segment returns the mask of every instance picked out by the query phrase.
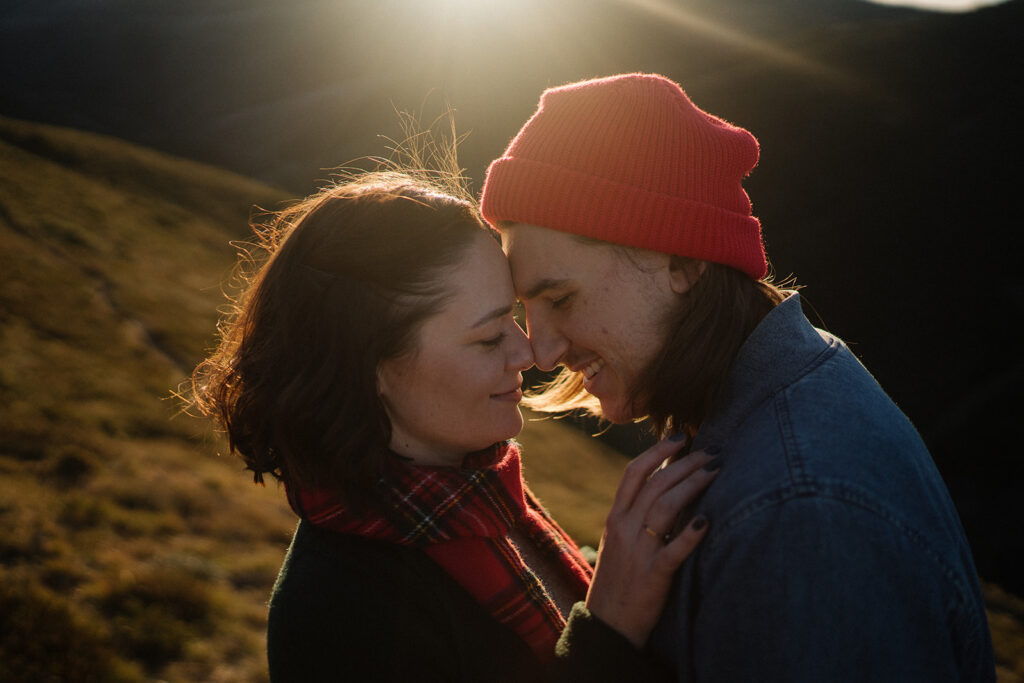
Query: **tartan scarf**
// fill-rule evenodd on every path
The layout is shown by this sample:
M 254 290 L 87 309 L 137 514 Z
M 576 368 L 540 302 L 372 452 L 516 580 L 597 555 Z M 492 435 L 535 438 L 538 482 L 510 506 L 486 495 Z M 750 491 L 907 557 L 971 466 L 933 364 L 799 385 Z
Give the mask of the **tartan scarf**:
M 339 495 L 326 491 L 287 489 L 289 501 L 296 513 L 316 526 L 337 533 L 358 535 L 421 549 L 499 621 L 514 630 L 543 662 L 552 659 L 556 642 L 566 622 L 536 573 L 527 565 L 509 536 L 510 529 L 519 529 L 562 576 L 577 601 L 585 597 L 592 571 L 575 544 L 541 507 L 522 480 L 519 447 L 511 441 L 466 457 L 461 468 L 416 465 L 396 456 L 389 459 L 384 476 L 377 482 L 376 503 L 368 513 L 351 511 Z

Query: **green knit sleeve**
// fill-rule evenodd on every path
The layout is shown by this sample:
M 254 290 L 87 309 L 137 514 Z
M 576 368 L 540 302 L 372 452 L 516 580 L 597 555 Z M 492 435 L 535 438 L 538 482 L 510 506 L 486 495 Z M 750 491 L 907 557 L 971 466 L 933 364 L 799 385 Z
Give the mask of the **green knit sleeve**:
M 553 669 L 553 679 L 559 681 L 577 681 L 591 683 L 630 681 L 672 681 L 671 674 L 650 655 L 638 649 L 622 635 L 593 615 L 580 601 L 573 606 L 566 626 L 556 646 L 556 659 Z

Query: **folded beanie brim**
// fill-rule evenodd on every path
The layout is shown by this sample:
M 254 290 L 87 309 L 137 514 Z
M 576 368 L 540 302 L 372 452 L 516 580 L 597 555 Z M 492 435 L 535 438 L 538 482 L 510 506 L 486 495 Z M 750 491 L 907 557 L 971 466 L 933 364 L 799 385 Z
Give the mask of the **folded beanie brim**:
M 485 193 L 481 208 L 484 218 L 497 229 L 499 221 L 525 223 L 621 244 L 621 225 L 632 225 L 630 246 L 729 265 L 756 279 L 764 278 L 767 270 L 759 220 L 754 216 L 732 212 L 713 205 L 656 192 L 535 160 L 506 156 L 493 161 L 487 172 L 487 185 L 502 187 L 504 192 Z

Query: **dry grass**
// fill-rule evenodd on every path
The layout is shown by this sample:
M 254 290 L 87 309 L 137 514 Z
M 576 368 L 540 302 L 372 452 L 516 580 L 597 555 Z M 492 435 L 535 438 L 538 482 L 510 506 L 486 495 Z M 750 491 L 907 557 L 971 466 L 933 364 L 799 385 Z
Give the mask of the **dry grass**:
M 523 448 L 524 475 L 533 492 L 560 524 L 580 545 L 587 545 L 597 549 L 603 528 L 605 516 L 610 508 L 618 481 L 628 460 L 618 452 L 559 420 L 542 418 L 524 411 L 525 427 L 518 439 Z
M 227 241 L 244 236 L 249 206 L 273 207 L 283 198 L 279 192 L 229 174 L 101 137 L 0 118 L 0 414 L 0 681 L 265 681 L 265 603 L 295 522 L 280 490 L 254 487 L 236 460 L 215 455 L 224 447 L 200 421 L 178 416 L 168 395 L 213 341 L 214 322 L 234 256 Z M 527 480 L 556 518 L 580 543 L 595 546 L 625 459 L 561 422 L 530 421 L 521 436 Z M 1002 683 L 1024 680 L 1024 607 L 1019 599 L 986 585 Z
M 215 456 L 220 446 L 203 425 L 189 418 L 170 419 L 177 408 L 167 397 L 210 343 L 224 283 L 235 259 L 227 241 L 243 235 L 250 205 L 273 206 L 283 198 L 276 191 L 212 169 L 171 159 L 109 139 L 0 119 L 0 249 L 4 262 L 0 279 L 0 397 L 5 407 L 0 419 L 0 608 L 6 619 L 0 640 L 0 680 L 75 680 L 257 681 L 266 679 L 263 649 L 266 598 L 295 522 L 279 491 L 250 486 L 237 461 Z

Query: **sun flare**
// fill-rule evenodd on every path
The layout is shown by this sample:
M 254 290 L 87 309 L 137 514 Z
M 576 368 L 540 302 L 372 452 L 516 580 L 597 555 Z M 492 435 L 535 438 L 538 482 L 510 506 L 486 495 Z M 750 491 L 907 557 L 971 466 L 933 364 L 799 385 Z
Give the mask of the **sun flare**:
M 1007 0 L 867 0 L 876 4 L 905 7 L 924 10 L 953 13 L 959 13 L 973 11 L 985 7 L 1001 4 Z

